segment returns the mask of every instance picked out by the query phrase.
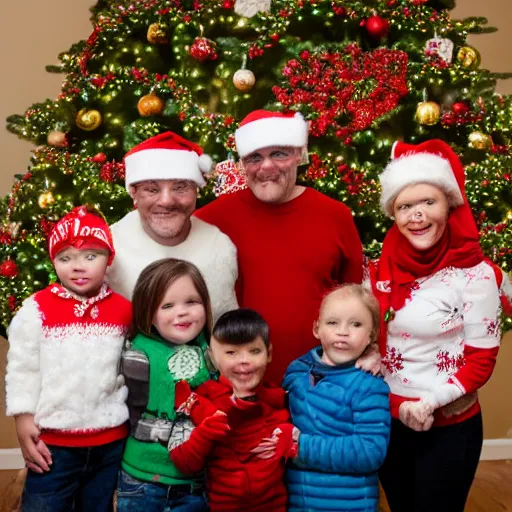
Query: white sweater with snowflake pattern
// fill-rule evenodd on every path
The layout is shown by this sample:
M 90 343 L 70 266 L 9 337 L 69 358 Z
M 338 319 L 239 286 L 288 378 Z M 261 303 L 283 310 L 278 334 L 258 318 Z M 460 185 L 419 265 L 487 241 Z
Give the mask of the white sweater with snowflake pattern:
M 428 277 L 417 280 L 409 299 L 403 308 L 397 311 L 395 317 L 388 325 L 386 354 L 383 360 L 385 379 L 391 389 L 391 411 L 394 417 L 398 417 L 398 407 L 404 400 L 424 398 L 436 407 L 435 426 L 458 422 L 478 412 L 479 407 L 474 394 L 490 377 L 494 368 L 501 337 L 499 291 L 493 269 L 485 261 L 473 267 L 466 269 L 446 268 Z

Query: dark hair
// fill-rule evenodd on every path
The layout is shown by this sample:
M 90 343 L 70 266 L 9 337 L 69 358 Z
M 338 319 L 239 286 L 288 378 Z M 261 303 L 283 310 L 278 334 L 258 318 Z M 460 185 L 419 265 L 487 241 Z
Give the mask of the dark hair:
M 209 339 L 212 325 L 212 315 L 211 304 L 206 283 L 199 269 L 192 263 L 182 260 L 171 258 L 158 260 L 145 267 L 137 279 L 132 298 L 133 318 L 128 338 L 133 339 L 139 332 L 150 337 L 152 328 L 154 316 L 167 290 L 175 281 L 184 276 L 190 277 L 203 303 L 206 313 L 206 338 Z
M 261 337 L 266 347 L 269 348 L 269 329 L 268 325 L 261 315 L 252 309 L 244 308 L 225 312 L 217 321 L 212 332 L 213 337 L 221 343 L 237 345 L 243 345 L 254 341 L 257 337 Z

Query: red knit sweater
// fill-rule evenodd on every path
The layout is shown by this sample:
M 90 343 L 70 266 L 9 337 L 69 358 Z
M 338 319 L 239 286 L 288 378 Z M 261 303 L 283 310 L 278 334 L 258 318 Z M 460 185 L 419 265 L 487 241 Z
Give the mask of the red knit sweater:
M 249 402 L 233 398 L 233 388 L 227 379 L 220 377 L 219 381 L 208 381 L 195 390 L 198 394 L 209 399 L 218 409 L 226 413 L 231 430 L 227 443 L 217 443 L 208 460 L 206 470 L 208 499 L 211 512 L 243 511 L 248 512 L 286 512 L 287 494 L 283 480 L 285 460 L 275 457 L 269 460 L 262 460 L 250 452 L 265 437 L 269 437 L 277 426 L 290 421 L 288 412 L 284 405 L 285 392 L 280 388 L 272 387 L 262 387 L 258 393 L 259 401 Z
M 197 211 L 196 215 L 205 221 L 215 225 L 231 238 L 237 248 L 239 275 L 237 283 L 237 295 L 240 306 L 254 309 L 260 313 L 269 324 L 273 351 L 273 360 L 267 371 L 268 379 L 280 384 L 287 366 L 294 360 L 318 344 L 312 333 L 313 322 L 317 317 L 321 300 L 325 293 L 337 284 L 345 282 L 362 282 L 362 247 L 350 210 L 341 203 L 326 196 L 313 189 L 307 188 L 300 196 L 284 204 L 270 204 L 259 201 L 249 189 L 224 196 Z

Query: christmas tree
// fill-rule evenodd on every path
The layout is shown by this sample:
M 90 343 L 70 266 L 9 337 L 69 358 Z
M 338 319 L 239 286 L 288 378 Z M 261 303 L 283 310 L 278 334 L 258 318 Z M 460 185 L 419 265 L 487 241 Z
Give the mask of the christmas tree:
M 133 207 L 124 185 L 123 154 L 146 138 L 170 129 L 200 144 L 220 165 L 199 199 L 201 204 L 243 185 L 237 170 L 233 134 L 243 116 L 255 108 L 300 111 L 310 122 L 309 164 L 301 169 L 300 181 L 346 203 L 353 210 L 368 257 L 376 257 L 390 221 L 380 212 L 378 176 L 389 159 L 392 143 L 398 139 L 413 143 L 438 137 L 452 144 L 466 166 L 468 197 L 482 235 L 482 245 L 487 255 L 506 270 L 512 269 L 512 138 L 511 134 L 512 98 L 495 94 L 497 75 L 480 68 L 479 52 L 465 42 L 469 33 L 491 32 L 484 17 L 454 21 L 450 16 L 451 0 L 100 0 L 92 10 L 92 34 L 59 56 L 61 64 L 46 69 L 66 75 L 58 98 L 33 105 L 22 115 L 8 117 L 8 130 L 37 145 L 28 172 L 19 175 L 10 195 L 0 202 L 0 321 L 5 328 L 25 297 L 57 279 L 46 253 L 46 238 L 53 222 L 78 204 L 91 203 L 100 209 L 112 224 Z

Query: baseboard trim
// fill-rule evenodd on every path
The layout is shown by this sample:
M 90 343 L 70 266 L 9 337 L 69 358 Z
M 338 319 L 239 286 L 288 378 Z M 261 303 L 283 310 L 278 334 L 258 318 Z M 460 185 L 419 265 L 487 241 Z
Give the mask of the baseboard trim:
M 503 460 L 512 459 L 512 439 L 505 438 L 503 439 L 496 439 L 484 440 L 483 447 L 480 460 L 488 461 L 491 460 Z M 9 449 L 0 449 L 0 470 L 12 470 L 21 469 L 25 466 L 20 448 L 11 448 Z
M 25 466 L 22 454 L 20 448 L 12 448 L 8 449 L 0 449 L 0 470 L 15 470 L 24 468 Z
M 494 439 L 484 440 L 482 451 L 481 455 L 480 460 L 503 460 L 512 459 L 512 439 L 508 438 L 501 439 Z

